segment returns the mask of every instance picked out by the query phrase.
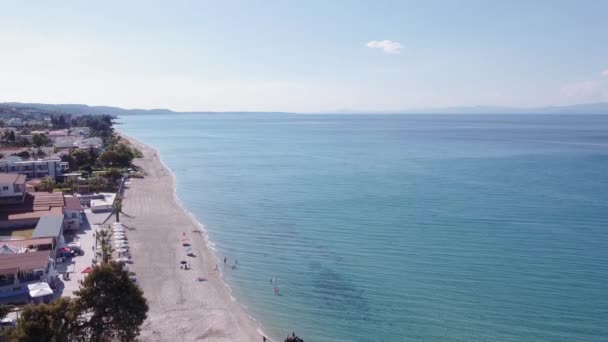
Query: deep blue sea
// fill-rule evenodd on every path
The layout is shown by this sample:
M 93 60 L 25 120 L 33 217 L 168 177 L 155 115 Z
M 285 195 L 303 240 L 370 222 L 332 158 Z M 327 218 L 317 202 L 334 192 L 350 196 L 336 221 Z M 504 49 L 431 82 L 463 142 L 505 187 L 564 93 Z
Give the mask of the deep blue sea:
M 238 269 L 224 271 L 236 299 L 263 325 L 265 331 L 277 339 L 294 331 L 308 342 L 326 341 L 608 341 L 608 116 L 510 115 L 315 115 L 234 113 L 120 117 L 120 130 L 158 149 L 163 160 L 176 174 L 178 197 L 206 228 L 220 258 L 227 257 L 229 264 L 238 259 Z M 282 296 L 275 296 L 269 279 L 277 277 Z

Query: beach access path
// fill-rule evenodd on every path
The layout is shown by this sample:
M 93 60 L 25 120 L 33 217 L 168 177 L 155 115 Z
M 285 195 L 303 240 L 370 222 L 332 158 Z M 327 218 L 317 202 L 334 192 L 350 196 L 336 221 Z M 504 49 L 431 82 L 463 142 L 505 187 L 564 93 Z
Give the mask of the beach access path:
M 177 202 L 174 193 L 174 180 L 172 175 L 160 161 L 155 150 L 134 139 L 121 134 L 143 153 L 143 158 L 135 159 L 135 164 L 143 169 L 146 176 L 142 179 L 133 179 L 129 182 L 125 191 L 122 211 L 127 215 L 121 215 L 120 221 L 127 226 L 126 234 L 130 243 L 134 262 L 130 267 L 140 284 L 149 303 L 148 318 L 142 328 L 141 341 L 261 341 L 262 337 L 256 330 L 257 326 L 238 303 L 232 300 L 229 291 L 222 282 L 219 273 L 213 270 L 217 261 L 211 250 L 207 247 L 205 239 L 196 221 L 187 214 Z M 183 233 L 189 238 L 195 257 L 187 257 L 182 243 Z M 192 267 L 189 271 L 180 269 L 181 260 L 187 260 Z M 206 281 L 196 281 L 197 277 L 205 277 Z

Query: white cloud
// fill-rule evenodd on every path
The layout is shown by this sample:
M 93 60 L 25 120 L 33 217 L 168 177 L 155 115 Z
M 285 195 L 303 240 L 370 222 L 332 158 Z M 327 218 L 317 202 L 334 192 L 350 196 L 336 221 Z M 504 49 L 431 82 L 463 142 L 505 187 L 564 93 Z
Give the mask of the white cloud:
M 585 81 L 574 82 L 563 86 L 561 90 L 561 95 L 573 102 L 589 102 L 608 101 L 608 80 L 583 80 Z
M 601 76 L 608 77 L 608 69 L 605 70 L 601 72 Z
M 398 42 L 389 40 L 384 40 L 378 41 L 374 40 L 367 43 L 366 46 L 370 48 L 375 48 L 382 49 L 385 53 L 390 54 L 399 54 L 401 49 L 403 48 L 402 44 Z

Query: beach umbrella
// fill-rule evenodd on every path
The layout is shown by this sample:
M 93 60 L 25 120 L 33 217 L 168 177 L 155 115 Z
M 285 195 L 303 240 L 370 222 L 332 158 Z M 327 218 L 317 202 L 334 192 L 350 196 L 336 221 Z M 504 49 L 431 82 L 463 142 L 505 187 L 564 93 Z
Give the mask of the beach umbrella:
M 123 224 L 120 222 L 116 222 L 111 225 L 114 227 L 123 227 Z
M 92 267 L 88 267 L 84 269 L 81 273 L 89 273 L 93 271 L 93 268 Z

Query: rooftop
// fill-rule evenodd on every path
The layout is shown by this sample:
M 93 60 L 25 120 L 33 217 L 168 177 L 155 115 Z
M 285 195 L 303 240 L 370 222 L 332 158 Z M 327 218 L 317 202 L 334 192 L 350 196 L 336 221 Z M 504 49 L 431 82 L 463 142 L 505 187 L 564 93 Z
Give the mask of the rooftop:
M 26 176 L 25 175 L 9 173 L 5 174 L 4 173 L 0 174 L 0 183 L 5 184 L 24 184 L 26 180 Z
M 10 254 L 0 254 L 0 274 L 16 273 L 20 270 L 24 270 L 45 269 L 50 255 L 50 251 L 39 251 L 37 252 L 33 252 Z
M 64 197 L 65 205 L 65 209 L 68 210 L 73 210 L 77 211 L 82 209 L 82 207 L 79 199 L 75 197 Z
M 57 237 L 61 234 L 61 230 L 63 225 L 63 216 L 57 215 L 50 216 L 42 216 L 39 221 L 32 235 L 32 238 L 49 237 Z
M 0 241 L 0 246 L 5 245 L 18 248 L 26 247 L 30 246 L 49 245 L 54 243 L 53 238 L 49 237 L 44 237 L 46 238 L 37 238 L 17 240 L 10 240 Z
M 24 201 L 20 204 L 0 206 L 0 221 L 7 221 L 24 219 L 37 218 L 48 215 L 63 215 L 63 205 L 64 207 L 63 193 L 59 192 L 50 193 L 46 192 L 31 192 L 25 194 Z

